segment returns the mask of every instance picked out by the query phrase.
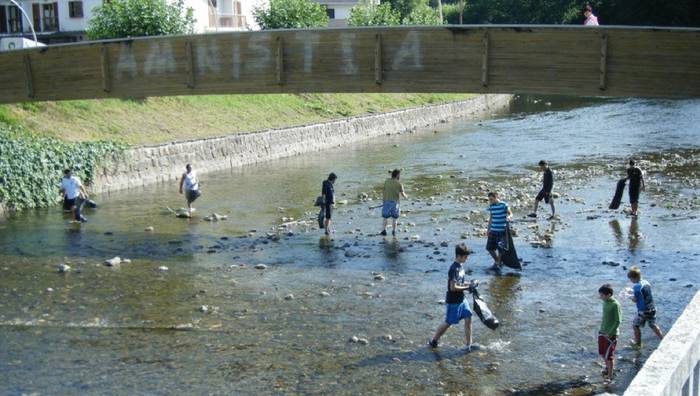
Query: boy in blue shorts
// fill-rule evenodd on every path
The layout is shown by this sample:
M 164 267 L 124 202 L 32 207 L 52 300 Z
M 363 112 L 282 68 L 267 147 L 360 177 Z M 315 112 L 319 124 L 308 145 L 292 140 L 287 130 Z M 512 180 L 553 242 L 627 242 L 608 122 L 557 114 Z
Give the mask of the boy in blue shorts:
M 656 323 L 656 309 L 654 304 L 652 292 L 650 284 L 646 280 L 642 279 L 640 267 L 634 266 L 629 269 L 627 276 L 629 280 L 633 283 L 633 294 L 632 301 L 636 303 L 637 309 L 637 315 L 633 322 L 634 338 L 632 346 L 635 348 L 641 348 L 641 328 L 647 323 L 659 339 L 663 339 L 663 334 L 661 329 Z
M 439 340 L 449 327 L 457 324 L 464 319 L 466 343 L 465 348 L 467 351 L 471 351 L 472 339 L 472 313 L 469 308 L 468 304 L 464 302 L 464 292 L 470 290 L 473 282 L 474 286 L 479 283 L 476 280 L 465 284 L 465 270 L 463 266 L 470 254 L 473 253 L 464 243 L 455 246 L 455 261 L 450 267 L 448 274 L 448 286 L 445 300 L 447 308 L 445 322 L 439 325 L 434 336 L 428 343 L 431 348 L 437 348 Z

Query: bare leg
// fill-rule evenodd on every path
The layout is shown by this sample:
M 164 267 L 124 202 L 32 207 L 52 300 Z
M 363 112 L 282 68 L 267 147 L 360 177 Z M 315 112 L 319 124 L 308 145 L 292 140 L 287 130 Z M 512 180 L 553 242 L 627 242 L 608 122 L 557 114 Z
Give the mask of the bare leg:
M 640 327 L 636 326 L 633 326 L 634 336 L 634 343 L 637 345 L 641 345 L 641 334 Z
M 392 220 L 392 235 L 395 235 L 396 233 L 397 224 L 397 220 L 398 219 L 394 218 Z
M 662 331 L 658 325 L 654 325 L 653 327 L 652 325 L 652 329 L 659 339 L 663 339 L 664 336 Z
M 614 372 L 614 360 L 606 360 L 606 367 L 608 374 L 608 379 L 612 380 Z
M 556 216 L 555 215 L 555 207 L 553 199 L 550 199 L 550 204 L 552 212 L 552 217 Z
M 535 200 L 533 212 L 534 213 L 536 214 L 538 209 L 539 203 L 539 201 L 537 200 Z
M 331 231 L 330 226 L 331 228 L 331 219 L 326 218 L 324 223 L 325 233 L 326 235 L 330 235 Z
M 497 250 L 490 250 L 488 251 L 494 260 L 494 263 L 500 265 L 500 258 L 497 253 Z
M 637 215 L 638 205 L 638 203 L 635 203 L 631 204 L 632 213 L 630 214 L 634 215 Z
M 387 226 L 388 224 L 388 220 L 387 218 L 383 218 L 383 222 L 382 231 L 386 231 Z
M 471 346 L 472 342 L 472 319 L 470 318 L 466 318 L 464 322 L 466 344 Z
M 445 322 L 444 322 L 439 325 L 433 338 L 433 341 L 437 342 L 443 336 L 446 331 L 451 325 Z

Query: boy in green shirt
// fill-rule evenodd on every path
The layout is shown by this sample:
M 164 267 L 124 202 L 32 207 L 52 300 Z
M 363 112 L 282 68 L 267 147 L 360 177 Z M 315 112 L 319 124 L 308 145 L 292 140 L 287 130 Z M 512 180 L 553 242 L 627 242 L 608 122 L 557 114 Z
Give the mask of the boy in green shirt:
M 603 316 L 598 338 L 598 347 L 599 353 L 605 362 L 606 370 L 603 372 L 606 382 L 612 381 L 614 372 L 614 354 L 617 343 L 617 338 L 619 334 L 619 326 L 621 322 L 621 308 L 619 303 L 613 296 L 613 290 L 610 284 L 604 284 L 598 290 L 600 299 L 603 301 Z

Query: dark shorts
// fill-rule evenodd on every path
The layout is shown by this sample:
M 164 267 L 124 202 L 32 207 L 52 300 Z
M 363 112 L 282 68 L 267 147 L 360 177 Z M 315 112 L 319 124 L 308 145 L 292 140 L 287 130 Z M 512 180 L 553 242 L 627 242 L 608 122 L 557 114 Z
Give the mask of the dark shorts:
M 542 201 L 544 198 L 545 203 L 549 203 L 551 199 L 551 192 L 547 192 L 543 189 L 541 189 L 539 193 L 538 193 L 536 197 L 536 201 Z
M 333 210 L 332 204 L 326 204 L 324 205 L 325 213 L 325 218 L 327 219 L 331 219 L 332 217 L 332 208 Z
M 632 324 L 636 327 L 644 327 L 644 325 L 648 323 L 649 327 L 656 326 L 656 310 L 649 310 L 651 311 L 638 312 Z
M 76 204 L 76 202 L 77 198 L 69 199 L 66 197 L 64 197 L 63 204 L 63 210 L 67 212 L 71 211 L 72 209 Z
M 458 324 L 461 320 L 473 317 L 472 316 L 472 313 L 467 304 L 463 302 L 461 303 L 451 304 L 447 304 L 446 311 L 446 323 L 453 325 Z
M 628 191 L 629 195 L 629 200 L 630 204 L 633 204 L 638 203 L 640 194 L 640 188 L 638 187 L 633 187 L 631 184 Z
M 608 360 L 610 361 L 614 360 L 614 354 L 616 349 L 617 341 L 617 337 L 610 337 L 600 334 L 599 333 L 598 340 L 598 350 L 599 354 L 604 360 Z
M 200 196 L 201 196 L 201 192 L 198 190 L 186 190 L 185 193 L 187 202 L 191 204 L 193 202 Z
M 400 209 L 397 201 L 384 201 L 382 209 L 382 218 L 391 218 L 398 219 L 400 216 Z
M 504 250 L 506 243 L 506 235 L 505 231 L 498 232 L 490 231 L 489 230 L 486 248 L 489 251 L 494 251 L 500 248 Z

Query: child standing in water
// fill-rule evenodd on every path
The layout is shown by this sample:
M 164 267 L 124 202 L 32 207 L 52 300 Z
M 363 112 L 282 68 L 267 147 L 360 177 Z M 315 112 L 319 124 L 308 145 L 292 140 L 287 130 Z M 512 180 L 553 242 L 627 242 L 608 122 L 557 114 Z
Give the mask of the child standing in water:
M 619 303 L 613 296 L 613 290 L 610 284 L 604 284 L 598 289 L 599 297 L 603 302 L 602 321 L 599 332 L 598 339 L 598 350 L 601 357 L 604 360 L 606 369 L 602 372 L 606 382 L 612 381 L 614 373 L 614 355 L 617 343 L 617 339 L 619 334 L 619 327 L 621 320 L 621 308 Z
M 641 328 L 647 323 L 659 339 L 663 339 L 663 334 L 661 329 L 656 323 L 656 310 L 650 284 L 646 280 L 642 279 L 640 267 L 634 266 L 629 269 L 627 276 L 629 280 L 633 283 L 632 291 L 633 291 L 632 301 L 636 303 L 637 309 L 637 315 L 633 322 L 633 328 L 634 334 L 633 347 L 638 349 L 642 347 L 641 338 Z
M 439 340 L 449 327 L 457 324 L 464 319 L 465 333 L 465 349 L 467 352 L 471 351 L 472 343 L 472 313 L 467 303 L 464 302 L 464 291 L 468 290 L 472 287 L 472 283 L 465 284 L 465 270 L 463 266 L 472 252 L 464 243 L 455 246 L 455 259 L 448 272 L 448 276 L 447 291 L 445 300 L 446 306 L 446 317 L 444 322 L 439 325 L 434 336 L 428 343 L 430 347 L 437 348 Z M 473 281 L 474 285 L 479 282 Z

